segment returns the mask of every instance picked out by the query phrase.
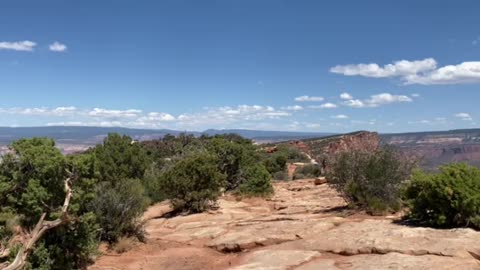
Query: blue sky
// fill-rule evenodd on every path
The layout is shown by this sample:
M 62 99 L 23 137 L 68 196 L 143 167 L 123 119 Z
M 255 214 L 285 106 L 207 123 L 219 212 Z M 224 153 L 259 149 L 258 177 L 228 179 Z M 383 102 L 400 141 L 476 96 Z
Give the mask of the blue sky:
M 362 129 L 395 132 L 479 127 L 480 121 L 479 101 L 480 97 L 480 1 L 271 1 L 267 0 L 167 1 L 59 1 L 0 1 L 0 126 L 88 125 L 199 130 L 210 128 L 234 128 L 342 132 Z

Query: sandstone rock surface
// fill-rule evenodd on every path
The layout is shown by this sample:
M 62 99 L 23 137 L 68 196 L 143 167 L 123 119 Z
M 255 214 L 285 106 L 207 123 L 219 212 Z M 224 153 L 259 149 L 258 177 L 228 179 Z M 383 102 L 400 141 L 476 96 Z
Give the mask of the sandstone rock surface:
M 238 201 L 231 197 L 224 197 L 219 202 L 219 210 L 193 215 L 165 218 L 164 214 L 168 211 L 168 206 L 161 204 L 154 206 L 145 213 L 147 242 L 123 254 L 108 253 L 102 256 L 89 269 L 99 270 L 162 269 L 182 270 L 205 269 L 221 270 L 225 269 L 242 270 L 258 269 L 262 270 L 371 269 L 480 269 L 480 232 L 469 229 L 443 230 L 405 226 L 395 221 L 399 216 L 383 217 L 374 217 L 352 212 L 345 208 L 345 204 L 341 197 L 326 185 L 314 185 L 314 179 L 274 183 L 275 195 L 268 199 L 246 199 Z

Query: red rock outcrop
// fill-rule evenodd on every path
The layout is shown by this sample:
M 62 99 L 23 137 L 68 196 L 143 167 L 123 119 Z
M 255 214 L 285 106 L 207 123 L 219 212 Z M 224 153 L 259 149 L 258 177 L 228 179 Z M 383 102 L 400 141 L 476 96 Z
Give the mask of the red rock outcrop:
M 336 140 L 329 142 L 327 146 L 323 150 L 324 153 L 328 155 L 340 153 L 341 152 L 358 150 L 363 151 L 373 151 L 377 149 L 379 145 L 379 138 L 378 133 L 374 132 L 360 132 L 353 134 L 349 134 L 341 136 Z
M 309 155 L 318 162 L 321 163 L 327 158 L 333 155 L 346 151 L 353 151 L 357 150 L 362 151 L 375 151 L 379 146 L 380 142 L 378 133 L 365 131 L 358 132 L 322 138 L 305 140 L 291 145 L 299 146 L 298 148 Z

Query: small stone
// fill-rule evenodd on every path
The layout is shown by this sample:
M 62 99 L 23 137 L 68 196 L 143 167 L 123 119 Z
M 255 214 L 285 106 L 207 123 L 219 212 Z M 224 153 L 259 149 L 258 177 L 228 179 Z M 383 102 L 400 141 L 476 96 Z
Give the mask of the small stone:
M 327 183 L 327 181 L 325 177 L 319 177 L 315 179 L 314 184 L 317 185 L 321 185 Z

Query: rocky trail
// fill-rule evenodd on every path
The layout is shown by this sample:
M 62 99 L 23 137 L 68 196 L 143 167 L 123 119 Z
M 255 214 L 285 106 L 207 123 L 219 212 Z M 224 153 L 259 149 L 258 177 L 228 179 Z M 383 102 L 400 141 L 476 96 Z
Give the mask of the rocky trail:
M 163 203 L 152 206 L 145 214 L 147 238 L 146 243 L 139 243 L 131 250 L 121 254 L 106 252 L 88 269 L 95 270 L 145 270 L 162 269 L 173 270 L 216 269 L 248 270 L 252 269 L 267 270 L 402 269 L 480 269 L 480 233 L 471 229 L 459 229 L 443 230 L 401 225 L 398 216 L 376 217 L 353 213 L 346 209 L 343 199 L 333 190 L 326 185 L 315 185 L 312 179 L 274 183 L 275 195 L 269 199 L 245 199 L 239 202 L 232 197 L 225 197 L 220 200 L 218 209 L 206 213 L 168 218 L 169 206 Z

